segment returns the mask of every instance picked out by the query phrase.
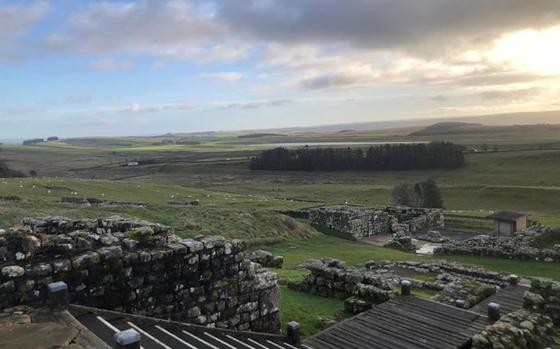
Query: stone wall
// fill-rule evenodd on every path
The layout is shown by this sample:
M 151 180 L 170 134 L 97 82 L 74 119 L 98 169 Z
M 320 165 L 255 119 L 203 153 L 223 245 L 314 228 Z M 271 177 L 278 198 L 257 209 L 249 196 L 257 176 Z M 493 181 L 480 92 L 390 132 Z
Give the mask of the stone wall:
M 45 303 L 46 285 L 54 281 L 65 281 L 69 286 L 71 303 L 224 328 L 272 332 L 279 332 L 279 291 L 276 274 L 264 270 L 257 264 L 243 258 L 245 246 L 241 240 L 227 240 L 221 237 L 203 237 L 196 239 L 180 239 L 166 226 L 115 217 L 97 220 L 72 220 L 51 217 L 44 219 L 27 219 L 23 227 L 10 229 L 0 235 L 0 309 L 19 304 L 40 306 Z
M 409 208 L 403 207 L 389 207 L 382 209 L 372 209 L 359 207 L 341 206 L 334 207 L 325 207 L 313 208 L 308 211 L 310 222 L 317 227 L 344 233 L 355 239 L 359 239 L 375 235 L 395 233 L 400 233 L 409 234 L 423 228 L 434 227 L 443 227 L 443 215 L 442 210 L 434 209 Z
M 447 243 L 435 250 L 433 254 L 457 254 L 481 256 L 521 260 L 527 260 L 551 263 L 560 263 L 560 249 L 544 249 L 537 247 L 544 241 L 551 238 L 553 233 L 549 227 L 534 224 L 511 237 L 499 237 L 484 235 L 480 235 L 464 241 L 455 241 Z

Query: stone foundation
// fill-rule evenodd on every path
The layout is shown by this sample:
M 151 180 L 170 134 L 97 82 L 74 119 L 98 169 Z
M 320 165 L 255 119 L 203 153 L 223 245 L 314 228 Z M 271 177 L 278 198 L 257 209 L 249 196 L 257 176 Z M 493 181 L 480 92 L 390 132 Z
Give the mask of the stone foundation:
M 70 220 L 63 218 L 26 219 L 23 227 L 10 229 L 0 235 L 0 309 L 16 305 L 43 306 L 46 300 L 46 285 L 54 281 L 64 281 L 69 285 L 71 303 L 224 328 L 270 332 L 278 332 L 280 328 L 279 309 L 279 291 L 276 274 L 264 270 L 257 264 L 243 258 L 244 244 L 241 240 L 227 240 L 221 237 L 202 237 L 198 239 L 180 239 L 166 226 L 116 217 L 97 220 Z
M 542 225 L 533 225 L 511 237 L 499 237 L 484 235 L 480 235 L 464 241 L 456 241 L 445 244 L 434 251 L 435 255 L 448 254 L 457 254 L 494 257 L 508 259 L 536 261 L 550 263 L 560 263 L 560 250 L 556 249 L 542 249 L 538 247 L 543 241 L 551 238 L 552 232 L 550 228 Z
M 401 280 L 407 279 L 412 282 L 413 289 L 430 291 L 434 293 L 433 300 L 455 306 L 457 299 L 464 300 L 464 308 L 470 308 L 495 292 L 497 286 L 505 287 L 512 282 L 510 275 L 488 271 L 481 268 L 469 267 L 454 263 L 444 262 L 369 262 L 362 265 L 346 266 L 343 262 L 333 259 L 324 259 L 320 260 L 308 260 L 300 266 L 307 269 L 311 272 L 300 282 L 290 283 L 288 287 L 301 291 L 326 297 L 345 299 L 349 297 L 346 302 L 346 308 L 363 311 L 372 305 L 383 302 L 391 298 L 398 289 Z

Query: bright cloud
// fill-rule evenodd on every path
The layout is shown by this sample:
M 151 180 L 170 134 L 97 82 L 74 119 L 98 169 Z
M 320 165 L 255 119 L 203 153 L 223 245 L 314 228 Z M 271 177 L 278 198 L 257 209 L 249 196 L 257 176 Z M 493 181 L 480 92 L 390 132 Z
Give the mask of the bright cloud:
M 490 58 L 494 61 L 503 64 L 508 64 L 519 69 L 526 69 L 541 74 L 560 74 L 560 26 L 556 26 L 540 31 L 529 29 L 512 33 L 504 36 L 498 41 L 496 46 L 490 51 Z

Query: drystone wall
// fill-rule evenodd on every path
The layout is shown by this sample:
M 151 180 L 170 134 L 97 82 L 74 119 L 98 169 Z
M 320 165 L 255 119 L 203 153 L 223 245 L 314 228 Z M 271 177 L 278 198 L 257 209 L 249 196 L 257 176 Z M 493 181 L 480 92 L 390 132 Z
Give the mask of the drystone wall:
M 279 291 L 276 274 L 268 272 L 255 263 L 244 259 L 245 244 L 240 240 L 227 240 L 221 237 L 203 237 L 196 239 L 180 239 L 166 226 L 116 217 L 96 220 L 70 220 L 63 218 L 25 219 L 23 227 L 9 229 L 0 234 L 0 309 L 16 305 L 43 306 L 46 299 L 46 285 L 54 281 L 64 281 L 69 285 L 71 303 L 224 328 L 272 332 L 278 332 L 280 328 L 279 313 Z
M 520 260 L 529 260 L 550 263 L 560 263 L 560 248 L 548 249 L 544 249 L 537 247 L 545 240 L 550 239 L 553 233 L 550 228 L 542 225 L 534 224 L 511 237 L 499 237 L 484 235 L 480 235 L 464 241 L 455 241 L 444 244 L 442 247 L 435 249 L 434 254 L 457 254 L 483 256 Z
M 61 197 L 61 203 L 67 203 L 76 205 L 97 206 L 134 206 L 144 208 L 148 208 L 151 206 L 147 203 L 141 202 L 120 201 L 104 200 L 96 198 L 85 198 L 81 197 L 71 196 L 69 197 Z
M 359 239 L 375 235 L 395 233 L 399 233 L 408 235 L 422 228 L 435 227 L 443 227 L 444 222 L 442 210 L 400 207 L 387 207 L 383 209 L 373 209 L 357 207 L 343 206 L 338 206 L 334 207 L 322 207 L 310 209 L 308 212 L 310 222 L 314 225 L 320 228 L 331 230 L 348 234 L 355 239 Z
M 300 265 L 311 272 L 302 281 L 289 283 L 289 287 L 301 291 L 333 298 L 347 299 L 346 304 L 347 310 L 354 313 L 368 309 L 371 305 L 383 302 L 392 297 L 401 280 L 406 279 L 411 281 L 414 289 L 426 290 L 434 293 L 433 299 L 439 302 L 457 306 L 457 299 L 462 300 L 464 308 L 470 308 L 496 291 L 496 286 L 505 287 L 518 282 L 518 276 L 494 272 L 480 268 L 464 266 L 459 264 L 446 262 L 381 262 L 372 261 L 362 265 L 348 266 L 339 260 L 326 258 L 319 260 L 309 260 Z

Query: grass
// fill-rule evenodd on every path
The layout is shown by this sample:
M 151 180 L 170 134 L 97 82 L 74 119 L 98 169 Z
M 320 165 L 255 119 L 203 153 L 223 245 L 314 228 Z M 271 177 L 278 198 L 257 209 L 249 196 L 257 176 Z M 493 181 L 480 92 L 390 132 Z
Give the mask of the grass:
M 512 273 L 522 276 L 533 277 L 541 277 L 548 278 L 560 281 L 560 269 L 557 263 L 545 263 L 529 261 L 524 261 L 503 259 L 488 257 L 450 255 L 448 256 L 438 256 L 438 258 L 442 258 L 446 260 L 467 264 L 481 266 L 490 270 Z
M 339 299 L 327 298 L 296 291 L 290 289 L 285 286 L 281 286 L 281 312 L 282 328 L 285 329 L 288 321 L 298 321 L 301 325 L 301 332 L 304 337 L 312 335 L 326 328 L 334 322 L 350 315 L 344 313 L 344 301 Z
M 531 277 L 544 277 L 560 281 L 560 269 L 557 264 L 552 264 L 529 261 L 510 260 L 487 257 L 445 255 L 433 257 L 422 257 L 388 248 L 377 247 L 358 242 L 351 241 L 330 236 L 320 234 L 308 239 L 295 242 L 288 241 L 269 246 L 260 246 L 275 254 L 284 256 L 286 269 L 281 271 L 281 275 L 293 280 L 303 275 L 304 271 L 297 270 L 297 266 L 308 259 L 329 257 L 339 259 L 350 265 L 364 263 L 370 260 L 390 260 L 394 261 L 415 260 L 436 260 L 441 259 L 479 266 L 495 271 L 501 271 Z
M 307 259 L 315 258 L 315 259 L 327 257 L 336 258 L 344 261 L 349 264 L 354 264 L 363 263 L 372 260 L 403 260 L 418 259 L 413 255 L 393 249 L 376 247 L 362 243 L 338 238 L 323 234 L 319 234 L 307 240 L 293 241 L 288 241 L 268 246 L 260 246 L 274 254 L 283 256 L 285 268 L 292 269 Z

